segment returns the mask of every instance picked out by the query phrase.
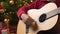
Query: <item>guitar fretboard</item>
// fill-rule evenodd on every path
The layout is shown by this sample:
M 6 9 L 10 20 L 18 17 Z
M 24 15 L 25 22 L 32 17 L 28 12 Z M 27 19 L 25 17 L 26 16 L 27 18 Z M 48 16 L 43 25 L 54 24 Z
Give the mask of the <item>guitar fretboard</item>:
M 47 13 L 46 14 L 47 17 L 45 18 L 47 19 L 59 14 L 60 12 L 60 7 Z

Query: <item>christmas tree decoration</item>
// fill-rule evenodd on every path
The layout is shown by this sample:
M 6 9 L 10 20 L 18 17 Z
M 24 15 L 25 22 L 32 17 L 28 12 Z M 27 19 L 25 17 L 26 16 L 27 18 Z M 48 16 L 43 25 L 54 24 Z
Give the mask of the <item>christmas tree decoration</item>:
M 0 3 L 0 12 L 2 12 L 3 14 L 4 10 L 4 6 L 3 8 L 1 1 Z
M 10 0 L 10 3 L 13 4 L 14 4 L 14 0 Z
M 7 25 L 9 22 L 9 17 L 6 15 L 5 14 L 4 21 Z
M 24 6 L 25 5 L 29 5 L 29 3 L 25 2 Z
M 33 2 L 33 0 L 30 1 Z
M 10 21 L 8 16 L 6 14 L 4 18 L 4 23 L 6 24 L 7 30 L 7 34 L 10 34 L 9 27 L 9 21 Z

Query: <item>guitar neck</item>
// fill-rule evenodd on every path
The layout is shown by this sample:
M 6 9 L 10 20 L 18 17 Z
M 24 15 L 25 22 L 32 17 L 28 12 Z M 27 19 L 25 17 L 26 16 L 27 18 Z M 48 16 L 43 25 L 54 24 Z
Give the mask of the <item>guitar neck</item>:
M 59 14 L 60 12 L 60 7 L 47 13 L 46 14 L 47 17 L 45 18 L 48 19 Z

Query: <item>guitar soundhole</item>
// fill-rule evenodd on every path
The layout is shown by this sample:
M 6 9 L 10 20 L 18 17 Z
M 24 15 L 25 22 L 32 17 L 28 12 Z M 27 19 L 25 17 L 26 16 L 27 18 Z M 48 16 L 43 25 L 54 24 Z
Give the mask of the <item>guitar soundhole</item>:
M 39 20 L 40 22 L 44 22 L 46 19 L 46 14 L 42 14 L 39 18 Z

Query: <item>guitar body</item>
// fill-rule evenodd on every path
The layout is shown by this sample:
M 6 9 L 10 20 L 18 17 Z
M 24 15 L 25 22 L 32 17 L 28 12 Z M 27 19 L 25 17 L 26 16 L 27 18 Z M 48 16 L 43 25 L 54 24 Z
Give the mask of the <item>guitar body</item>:
M 19 20 L 17 30 L 17 34 L 26 34 L 26 26 L 22 20 Z
M 37 32 L 42 31 L 49 30 L 55 26 L 57 22 L 58 18 L 58 15 L 55 16 L 43 22 L 39 22 L 39 18 L 42 14 L 47 13 L 57 8 L 56 4 L 54 3 L 49 3 L 47 4 L 40 9 L 32 9 L 28 11 L 28 15 L 32 18 L 38 23 L 36 23 L 38 27 L 38 29 L 36 31 L 31 28 L 29 28 L 29 33 L 27 34 L 37 34 Z M 24 23 L 20 20 L 18 24 L 17 30 L 17 34 L 26 34 L 26 27 Z

